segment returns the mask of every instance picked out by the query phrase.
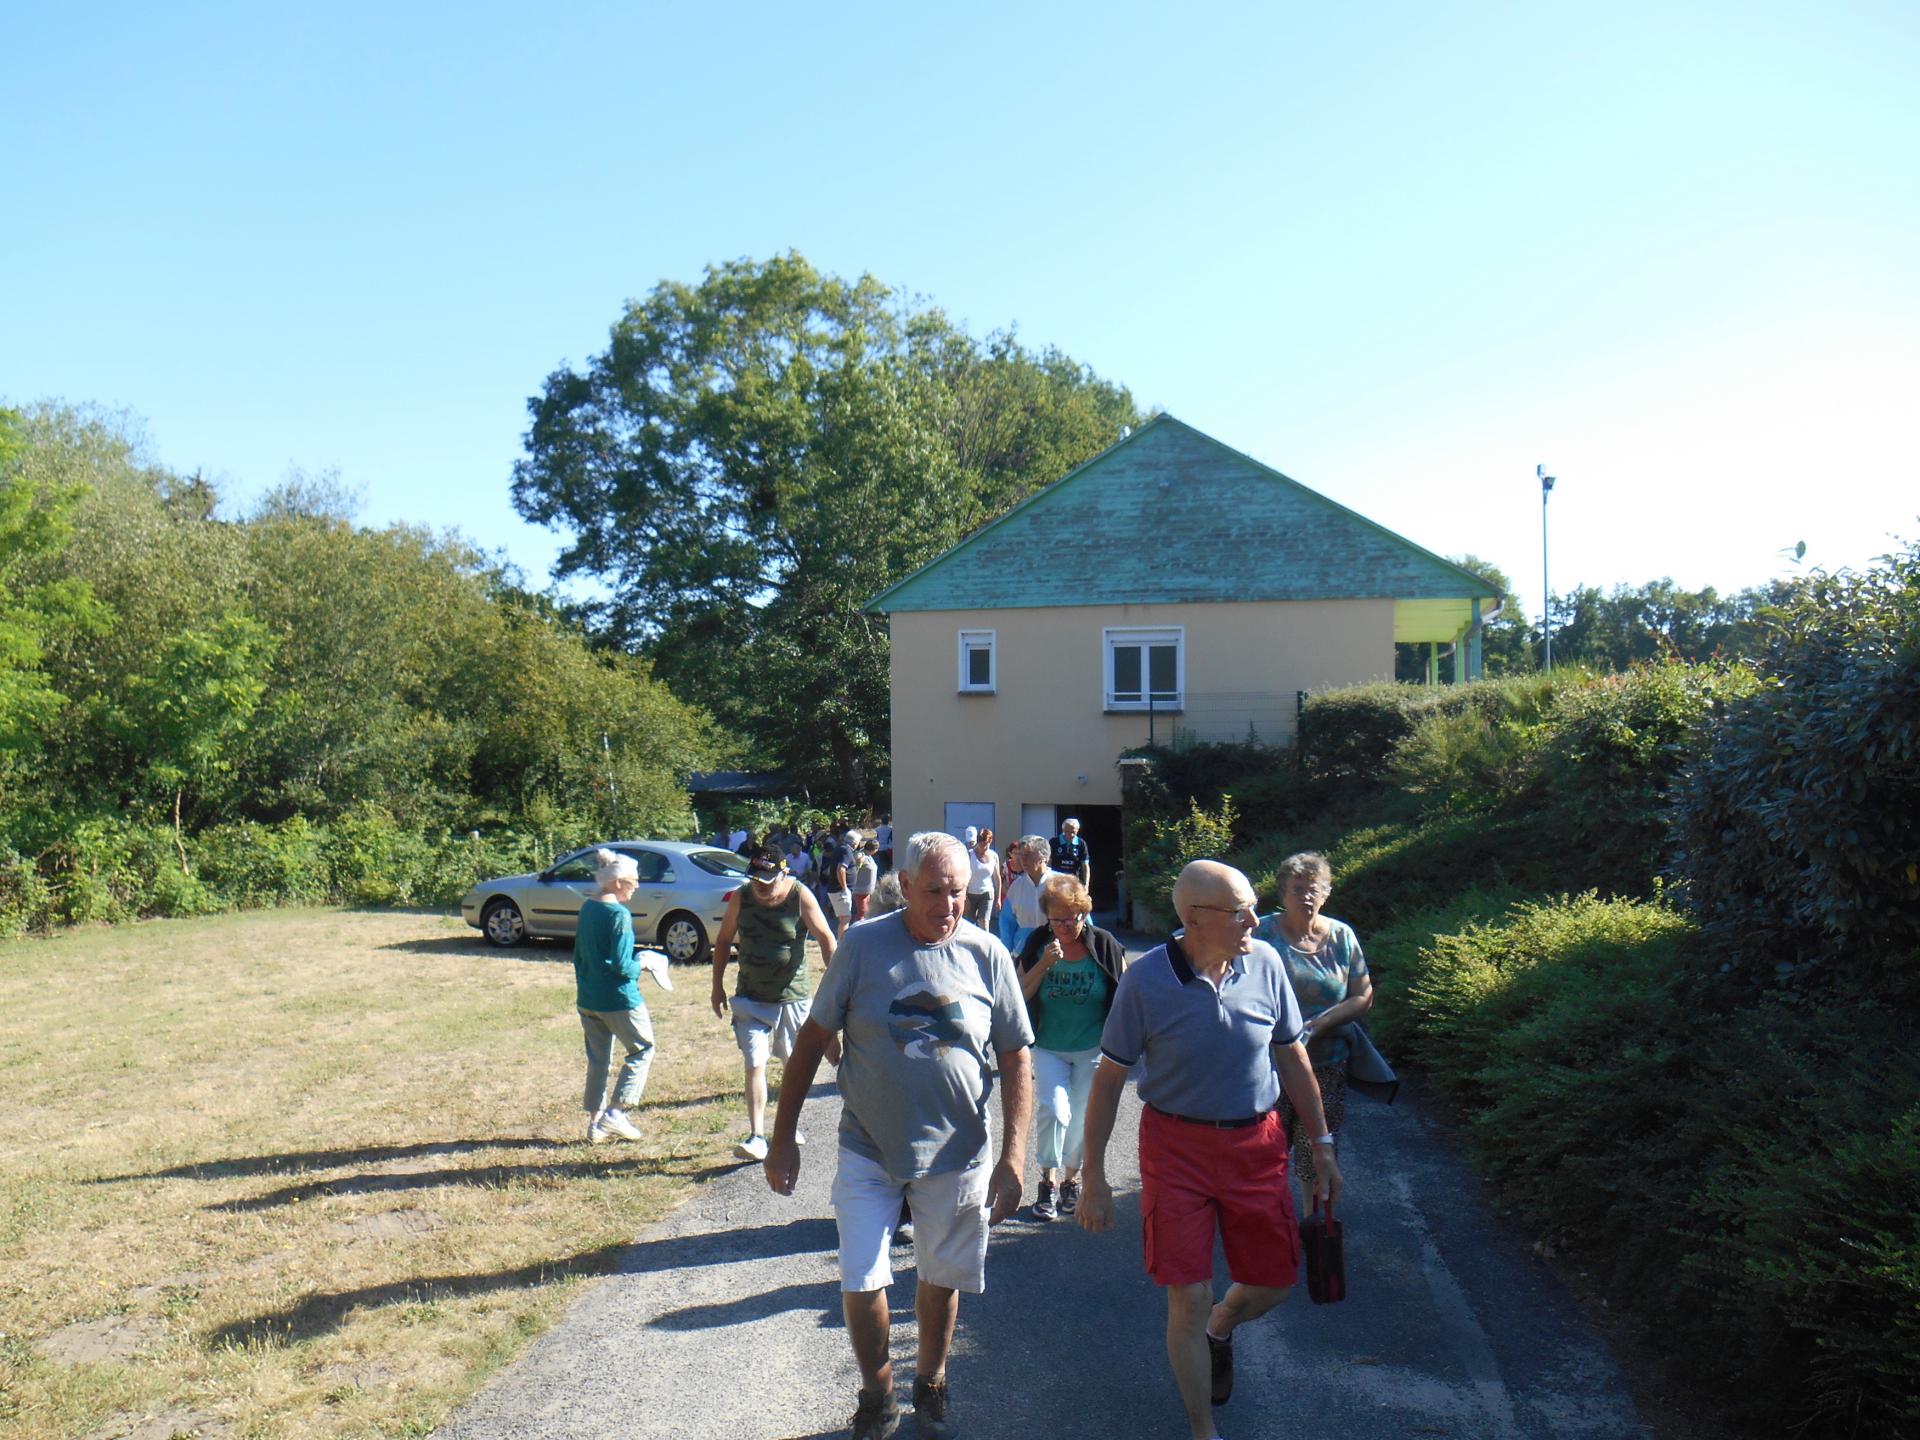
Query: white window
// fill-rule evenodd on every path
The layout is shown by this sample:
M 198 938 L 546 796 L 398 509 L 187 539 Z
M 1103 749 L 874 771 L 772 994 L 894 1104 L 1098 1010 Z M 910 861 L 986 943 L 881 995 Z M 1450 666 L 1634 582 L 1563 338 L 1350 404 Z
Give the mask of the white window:
M 960 630 L 959 635 L 958 664 L 958 688 L 961 692 L 992 693 L 996 690 L 996 632 L 992 630 Z
M 1105 629 L 1105 710 L 1177 710 L 1182 708 L 1184 692 L 1184 627 L 1168 627 L 1152 629 Z

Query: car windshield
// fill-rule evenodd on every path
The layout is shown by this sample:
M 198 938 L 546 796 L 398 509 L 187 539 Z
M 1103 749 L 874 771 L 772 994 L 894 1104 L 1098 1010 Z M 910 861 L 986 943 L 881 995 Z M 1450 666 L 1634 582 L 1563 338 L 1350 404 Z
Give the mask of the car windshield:
M 695 865 L 710 874 L 737 877 L 747 875 L 747 863 L 741 856 L 729 851 L 714 849 L 705 849 L 689 853 L 688 857 Z

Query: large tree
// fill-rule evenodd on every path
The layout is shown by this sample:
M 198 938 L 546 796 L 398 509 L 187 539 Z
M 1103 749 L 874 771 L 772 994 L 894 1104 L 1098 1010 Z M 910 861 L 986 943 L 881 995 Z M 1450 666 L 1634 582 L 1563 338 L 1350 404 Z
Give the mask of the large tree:
M 866 600 L 982 523 L 1106 446 L 1139 417 L 1129 393 L 1056 352 L 1030 353 L 1005 333 L 976 341 L 935 309 L 918 308 L 870 276 L 848 283 L 791 255 L 710 267 L 697 286 L 666 282 L 625 310 L 604 351 L 581 369 L 559 369 L 529 403 L 532 422 L 513 480 L 514 502 L 529 519 L 572 531 L 557 573 L 598 577 L 612 592 L 591 614 L 604 639 L 652 657 L 659 677 L 755 743 L 761 762 L 782 764 L 822 795 L 863 802 L 884 782 L 889 704 L 885 621 L 861 613 Z

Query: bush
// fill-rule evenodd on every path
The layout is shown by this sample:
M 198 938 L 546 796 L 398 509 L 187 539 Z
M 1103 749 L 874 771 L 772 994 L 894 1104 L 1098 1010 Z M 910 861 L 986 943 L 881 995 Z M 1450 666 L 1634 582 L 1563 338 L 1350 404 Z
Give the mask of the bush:
M 1905 1440 L 1920 1434 L 1920 1157 L 1920 1067 L 1912 1031 L 1872 1004 L 1727 1010 L 1716 1007 L 1716 986 L 1693 959 L 1700 935 L 1689 917 L 1664 905 L 1586 896 L 1513 905 L 1507 914 L 1436 936 L 1382 992 L 1382 1014 L 1400 997 L 1409 1016 L 1382 1037 L 1430 1066 L 1436 1087 L 1460 1103 L 1470 1148 L 1504 1199 L 1571 1248 L 1656 1326 L 1687 1315 L 1689 1343 L 1678 1359 L 1729 1388 L 1728 1399 L 1777 1425 L 1811 1427 L 1810 1433 Z
M 332 896 L 324 851 L 325 831 L 301 816 L 273 825 L 263 825 L 247 822 L 213 827 L 196 837 L 192 850 L 198 874 L 231 905 L 246 909 L 323 903 Z
M 1194 859 L 1226 859 L 1232 850 L 1236 814 L 1232 796 L 1225 796 L 1213 812 L 1192 803 L 1186 816 L 1166 821 L 1149 820 L 1136 827 L 1129 847 L 1128 884 L 1135 903 L 1152 909 L 1164 917 L 1171 914 L 1171 889 L 1181 870 Z
M 1912 546 L 1865 575 L 1817 576 L 1785 611 L 1760 665 L 1763 682 L 1755 692 L 1717 707 L 1704 752 L 1675 783 L 1673 797 L 1674 873 L 1734 972 L 1755 985 L 1805 991 L 1864 981 L 1911 1014 L 1920 1012 L 1920 546 Z

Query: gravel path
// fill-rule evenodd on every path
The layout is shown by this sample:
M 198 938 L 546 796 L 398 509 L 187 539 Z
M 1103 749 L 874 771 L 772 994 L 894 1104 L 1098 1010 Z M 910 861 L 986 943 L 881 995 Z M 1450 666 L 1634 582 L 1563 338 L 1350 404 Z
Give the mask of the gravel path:
M 1611 1357 L 1560 1285 L 1489 1210 L 1470 1171 L 1406 1093 L 1390 1108 L 1352 1097 L 1342 1147 L 1350 1300 L 1318 1308 L 1304 1294 L 1236 1334 L 1237 1392 L 1217 1418 L 1230 1440 L 1307 1435 L 1528 1440 L 1636 1440 L 1646 1436 Z M 676 1213 L 639 1236 L 621 1271 L 588 1291 L 555 1327 L 438 1432 L 449 1440 L 655 1440 L 822 1440 L 845 1435 L 858 1380 L 840 1317 L 829 1193 L 839 1101 L 828 1079 L 809 1101 L 803 1127 L 813 1138 L 794 1197 L 773 1196 L 755 1164 L 704 1186 Z M 1134 1130 L 1139 1103 L 1128 1089 L 1108 1166 L 1121 1200 L 1117 1230 L 1092 1238 L 1068 1221 L 1011 1220 L 993 1232 L 985 1295 L 963 1297 L 950 1374 L 955 1418 L 969 1440 L 1187 1435 L 1163 1351 L 1164 1300 L 1141 1270 Z M 892 1297 L 896 1383 L 907 1410 L 914 1350 L 910 1248 L 899 1248 Z

